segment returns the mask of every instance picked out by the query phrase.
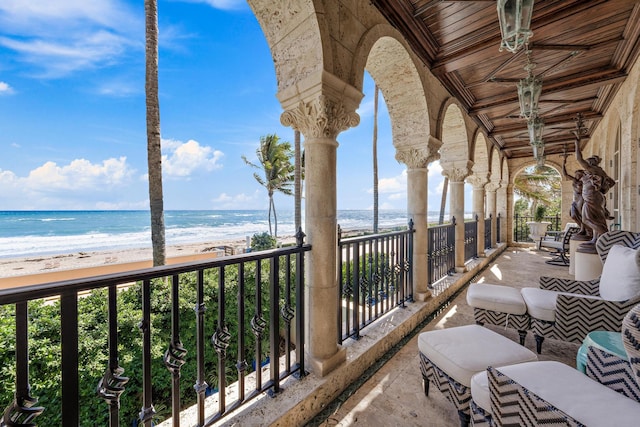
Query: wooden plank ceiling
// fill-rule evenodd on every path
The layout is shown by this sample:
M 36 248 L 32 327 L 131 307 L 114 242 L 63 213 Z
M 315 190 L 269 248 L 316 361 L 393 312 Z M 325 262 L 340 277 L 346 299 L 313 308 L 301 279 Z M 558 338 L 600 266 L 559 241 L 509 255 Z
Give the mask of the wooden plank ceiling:
M 587 140 L 603 116 L 640 53 L 640 1 L 622 0 L 535 0 L 531 27 L 533 33 L 529 45 L 531 62 L 535 64 L 533 74 L 543 79 L 539 115 L 544 121 L 545 154 L 562 153 L 565 147 L 572 152 L 577 114 L 584 116 L 584 136 Z M 372 0 L 388 21 L 402 33 L 416 53 L 487 134 L 494 145 L 509 158 L 532 156 L 525 119 L 520 117 L 516 83 L 527 76 L 525 48 L 513 53 L 499 50 L 501 39 L 495 0 L 474 1 L 416 0 Z

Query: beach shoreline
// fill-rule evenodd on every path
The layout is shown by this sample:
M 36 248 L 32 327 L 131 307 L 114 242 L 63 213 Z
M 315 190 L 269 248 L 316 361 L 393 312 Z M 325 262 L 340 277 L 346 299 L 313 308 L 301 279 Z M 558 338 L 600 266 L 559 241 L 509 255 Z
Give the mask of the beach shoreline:
M 83 251 L 70 253 L 46 255 L 36 255 L 13 258 L 0 258 L 0 288 L 56 281 L 129 270 L 133 269 L 150 267 L 152 259 L 152 247 L 143 248 L 118 249 L 99 251 Z M 247 248 L 247 239 L 228 239 L 211 242 L 189 243 L 166 246 L 167 264 L 192 261 L 200 259 L 217 258 L 227 255 L 245 253 Z M 279 244 L 290 244 L 295 242 L 295 236 L 278 237 Z

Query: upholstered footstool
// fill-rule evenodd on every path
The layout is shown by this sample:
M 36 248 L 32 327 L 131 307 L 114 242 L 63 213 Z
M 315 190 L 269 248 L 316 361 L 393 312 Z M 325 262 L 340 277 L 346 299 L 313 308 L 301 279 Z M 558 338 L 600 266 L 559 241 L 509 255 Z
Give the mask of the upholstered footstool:
M 424 383 L 424 393 L 428 396 L 430 383 L 435 385 L 456 407 L 462 426 L 466 426 L 470 423 L 471 378 L 475 374 L 486 370 L 488 366 L 502 366 L 538 360 L 537 355 L 528 349 L 497 333 L 478 325 L 468 325 L 448 329 L 436 330 L 421 333 L 418 338 L 418 343 L 422 374 Z
M 507 286 L 482 283 L 472 283 L 467 290 L 467 302 L 474 310 L 474 316 L 476 323 L 480 325 L 489 324 L 511 328 L 517 330 L 520 337 L 520 344 L 524 345 L 527 332 L 530 326 L 530 317 L 527 311 L 527 306 L 519 289 L 514 288 Z
M 614 391 L 591 379 L 574 368 L 556 361 L 544 361 L 540 362 L 525 363 L 497 368 L 493 367 L 472 377 L 471 382 L 472 406 L 474 410 L 474 426 L 487 425 L 510 425 L 527 426 L 550 425 L 577 426 L 627 426 L 636 425 L 640 415 L 640 404 Z M 484 420 L 480 414 L 485 414 Z

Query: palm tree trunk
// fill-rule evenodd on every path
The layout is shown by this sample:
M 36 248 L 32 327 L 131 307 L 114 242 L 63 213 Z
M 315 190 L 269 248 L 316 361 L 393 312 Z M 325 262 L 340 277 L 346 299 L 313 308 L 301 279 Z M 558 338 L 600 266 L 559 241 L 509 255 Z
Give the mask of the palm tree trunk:
M 272 217 L 272 211 L 274 203 L 273 200 L 273 194 L 269 194 L 269 203 L 268 218 L 269 232 L 270 236 L 274 237 L 273 236 L 272 223 L 271 219 Z
M 295 168 L 294 173 L 294 212 L 295 232 L 296 234 L 301 227 L 301 150 L 300 131 L 296 130 L 294 136 L 294 163 Z
M 148 165 L 149 193 L 153 257 L 154 266 L 165 265 L 165 232 L 163 208 L 163 196 L 161 150 L 160 115 L 158 93 L 158 31 L 157 0 L 145 0 L 146 36 L 146 79 L 145 83 Z
M 374 115 L 373 138 L 373 195 L 374 199 L 373 204 L 373 232 L 378 233 L 378 173 L 377 154 L 378 120 L 378 95 L 379 89 L 376 83 L 374 91 Z
M 275 205 L 272 198 L 272 203 L 273 205 L 272 210 L 273 208 L 274 224 L 274 237 L 276 241 L 276 248 L 277 246 L 277 217 Z

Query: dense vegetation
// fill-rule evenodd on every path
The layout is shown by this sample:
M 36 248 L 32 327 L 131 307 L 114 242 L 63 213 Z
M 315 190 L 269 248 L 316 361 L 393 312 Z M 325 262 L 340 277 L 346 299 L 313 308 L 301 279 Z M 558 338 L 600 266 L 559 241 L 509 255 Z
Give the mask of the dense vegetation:
M 61 425 L 60 322 L 60 301 L 34 301 L 29 304 L 29 341 L 31 394 L 39 399 L 38 404 L 46 408 L 44 413 L 36 419 L 38 425 Z M 96 395 L 96 387 L 108 364 L 108 310 L 107 289 L 100 289 L 78 300 L 79 325 L 80 409 L 81 426 L 108 425 L 108 406 Z M 261 291 L 256 290 L 256 264 L 250 263 L 244 266 L 245 280 L 244 307 L 238 307 L 238 267 L 234 265 L 225 267 L 225 298 L 224 307 L 225 325 L 232 337 L 226 353 L 226 372 L 228 382 L 236 381 L 238 359 L 247 361 L 251 370 L 251 361 L 256 359 L 257 340 L 251 329 L 250 323 L 257 306 L 264 319 L 269 320 L 268 261 L 262 261 Z M 142 406 L 142 366 L 141 335 L 138 325 L 142 317 L 141 297 L 142 287 L 139 283 L 118 292 L 119 362 L 129 380 L 121 397 L 121 423 L 128 425 L 137 418 Z M 171 283 L 160 279 L 152 282 L 152 367 L 154 407 L 160 420 L 170 415 L 171 375 L 163 363 L 163 356 L 170 342 L 171 320 Z M 186 361 L 181 370 L 181 401 L 186 407 L 195 403 L 196 359 L 196 273 L 180 275 L 180 338 L 187 352 Z M 0 306 L 0 406 L 5 407 L 12 403 L 15 384 L 15 309 L 11 306 Z M 219 284 L 218 269 L 205 270 L 205 303 L 207 308 L 205 316 L 205 363 L 206 381 L 212 389 L 218 384 L 218 354 L 214 351 L 210 338 L 216 329 L 219 313 L 218 300 Z M 238 357 L 238 311 L 245 308 L 245 354 Z M 264 361 L 269 350 L 267 330 L 261 338 L 262 344 L 259 359 Z M 293 306 L 294 291 L 290 299 Z M 260 306 L 256 305 L 259 294 Z M 281 284 L 281 298 L 284 291 Z

